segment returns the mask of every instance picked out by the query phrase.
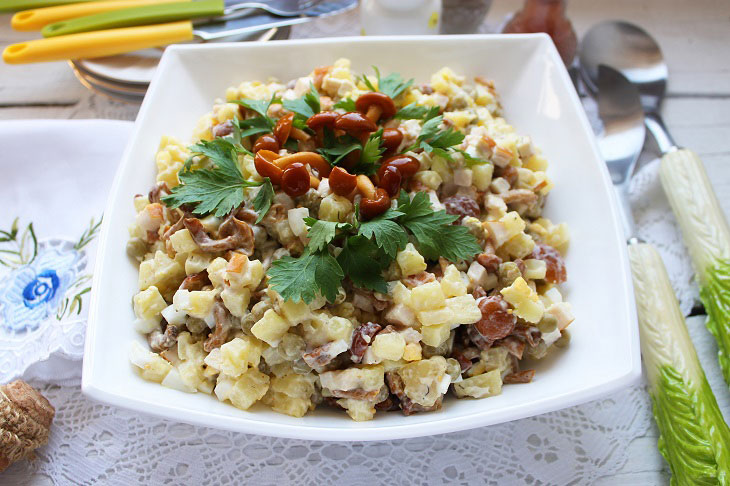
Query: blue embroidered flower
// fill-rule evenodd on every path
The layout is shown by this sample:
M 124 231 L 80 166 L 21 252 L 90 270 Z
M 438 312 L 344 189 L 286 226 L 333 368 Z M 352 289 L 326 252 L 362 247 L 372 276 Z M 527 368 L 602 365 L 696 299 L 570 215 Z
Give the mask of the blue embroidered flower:
M 6 281 L 0 287 L 0 326 L 11 332 L 21 332 L 37 329 L 48 316 L 56 312 L 59 303 L 66 291 L 77 275 L 77 263 L 81 255 L 78 251 L 72 249 L 62 250 L 57 248 L 40 249 L 37 256 L 30 264 L 17 268 L 6 277 Z

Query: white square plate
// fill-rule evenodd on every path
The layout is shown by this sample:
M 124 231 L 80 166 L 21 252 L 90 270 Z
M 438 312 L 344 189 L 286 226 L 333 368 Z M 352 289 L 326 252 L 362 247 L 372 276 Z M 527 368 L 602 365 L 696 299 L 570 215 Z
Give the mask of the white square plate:
M 423 37 L 344 38 L 168 47 L 138 115 L 132 139 L 126 150 L 112 188 L 101 234 L 89 316 L 83 372 L 83 390 L 88 396 L 107 403 L 179 421 L 258 434 L 317 440 L 364 440 L 391 439 L 437 434 L 499 423 L 567 407 L 606 395 L 635 381 L 640 373 L 637 325 L 626 249 L 608 173 L 598 154 L 591 129 L 565 69 L 549 37 L 539 34 L 518 36 L 499 35 Z M 126 255 L 127 228 L 134 218 L 133 195 L 145 192 L 155 181 L 154 154 L 164 133 L 188 141 L 198 118 L 209 111 L 215 99 L 224 97 L 226 87 L 248 80 L 276 77 L 285 82 L 342 57 L 351 58 L 353 71 L 369 73 L 374 64 L 384 73 L 396 71 L 419 82 L 428 82 L 431 74 L 445 65 L 468 77 L 480 75 L 493 79 L 502 101 L 506 119 L 522 134 L 529 134 L 550 161 L 549 174 L 557 185 L 547 200 L 545 214 L 555 222 L 568 222 L 573 239 L 567 257 L 568 276 L 567 299 L 573 304 L 576 320 L 571 326 L 572 341 L 566 349 L 556 350 L 537 364 L 536 379 L 531 384 L 506 386 L 500 396 L 477 400 L 446 400 L 442 411 L 406 417 L 399 413 L 379 413 L 373 421 L 357 424 L 344 414 L 323 409 L 299 419 L 276 413 L 260 405 L 244 412 L 204 394 L 188 394 L 145 381 L 136 375 L 126 356 L 132 340 L 144 341 L 134 330 L 131 298 L 137 290 L 137 268 Z

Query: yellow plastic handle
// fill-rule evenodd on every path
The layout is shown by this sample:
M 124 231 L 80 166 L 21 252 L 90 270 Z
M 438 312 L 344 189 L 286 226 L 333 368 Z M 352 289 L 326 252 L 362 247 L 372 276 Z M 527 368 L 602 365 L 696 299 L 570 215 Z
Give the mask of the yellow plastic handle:
M 96 31 L 29 41 L 8 46 L 3 52 L 3 60 L 9 64 L 19 64 L 109 56 L 125 52 L 166 45 L 179 42 L 189 41 L 193 39 L 193 27 L 191 21 L 180 21 L 171 23 Z
M 147 6 L 147 5 L 168 3 L 191 0 L 106 0 L 83 3 L 55 6 L 22 11 L 14 14 L 11 20 L 11 25 L 14 30 L 21 31 L 33 31 L 42 29 L 45 25 L 84 16 L 127 8 Z

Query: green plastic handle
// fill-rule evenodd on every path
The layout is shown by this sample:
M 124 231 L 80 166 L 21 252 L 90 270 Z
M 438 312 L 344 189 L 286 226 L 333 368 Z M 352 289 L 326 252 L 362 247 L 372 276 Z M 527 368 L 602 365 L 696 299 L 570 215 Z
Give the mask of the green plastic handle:
M 224 0 L 197 0 L 193 1 L 161 4 L 130 8 L 80 17 L 47 25 L 40 31 L 44 37 L 54 37 L 63 35 L 118 28 L 165 23 L 204 17 L 223 16 L 225 7 Z
M 0 2 L 0 12 L 6 12 L 19 11 L 47 7 L 77 3 L 89 2 L 98 0 L 5 0 Z

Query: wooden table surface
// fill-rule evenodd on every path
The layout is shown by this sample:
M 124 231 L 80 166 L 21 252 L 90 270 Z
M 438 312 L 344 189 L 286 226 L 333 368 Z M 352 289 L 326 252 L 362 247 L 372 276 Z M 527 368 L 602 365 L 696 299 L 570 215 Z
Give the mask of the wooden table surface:
M 580 37 L 593 24 L 606 19 L 625 19 L 639 24 L 655 36 L 662 48 L 669 67 L 670 77 L 667 96 L 663 108 L 666 123 L 678 143 L 694 150 L 702 157 L 725 212 L 730 213 L 730 58 L 727 51 L 730 44 L 730 0 L 616 0 L 609 1 L 574 0 L 569 3 L 568 13 Z M 19 66 L 0 65 L 0 119 L 47 118 L 98 118 L 134 120 L 139 106 L 114 101 L 89 91 L 77 81 L 66 62 Z M 646 436 L 626 445 L 631 451 L 631 458 L 618 476 L 603 479 L 602 484 L 665 484 L 668 478 L 666 469 L 656 450 L 656 430 Z M 495 28 L 522 3 L 514 0 L 495 0 L 486 21 L 489 28 Z M 0 15 L 0 49 L 9 44 L 34 37 L 25 33 L 13 32 L 9 27 L 10 15 Z M 650 141 L 642 157 L 645 161 L 656 156 L 656 149 Z M 302 36 L 296 26 L 292 36 Z M 357 16 L 357 11 L 345 15 Z

